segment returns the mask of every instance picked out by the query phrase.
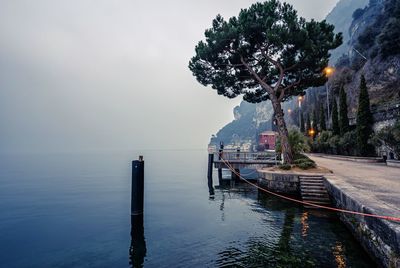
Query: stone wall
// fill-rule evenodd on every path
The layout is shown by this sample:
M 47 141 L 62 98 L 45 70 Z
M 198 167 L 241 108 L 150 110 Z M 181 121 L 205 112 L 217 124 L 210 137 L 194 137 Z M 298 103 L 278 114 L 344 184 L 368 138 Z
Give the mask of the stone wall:
M 274 173 L 263 173 L 263 175 L 259 180 L 259 185 L 267 189 L 275 192 L 280 193 L 298 196 L 300 193 L 300 188 L 298 175 L 294 174 Z
M 400 168 L 400 160 L 387 160 L 386 162 L 387 166 L 395 167 Z
M 400 225 L 381 219 L 369 217 L 365 217 L 356 215 L 341 213 L 341 220 L 350 230 L 356 238 L 375 261 L 385 267 L 400 267 Z M 325 185 L 336 207 L 348 210 L 371 214 L 377 214 L 374 210 L 363 205 L 331 183 L 325 178 Z

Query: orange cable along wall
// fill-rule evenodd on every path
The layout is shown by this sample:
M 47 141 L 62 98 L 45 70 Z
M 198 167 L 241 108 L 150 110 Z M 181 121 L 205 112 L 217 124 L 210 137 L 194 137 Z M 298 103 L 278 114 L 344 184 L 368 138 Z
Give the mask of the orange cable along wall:
M 289 197 L 276 193 L 273 192 L 263 188 L 249 181 L 241 176 L 240 173 L 236 172 L 234 168 L 230 165 L 228 161 L 227 161 L 221 157 L 221 159 L 228 167 L 233 173 L 237 175 L 240 179 L 264 192 L 290 201 L 298 203 L 315 207 L 333 211 L 362 216 L 369 217 L 378 218 L 387 220 L 391 221 L 400 222 L 400 218 L 396 217 L 379 215 L 359 212 L 336 208 L 320 205 L 304 201 Z

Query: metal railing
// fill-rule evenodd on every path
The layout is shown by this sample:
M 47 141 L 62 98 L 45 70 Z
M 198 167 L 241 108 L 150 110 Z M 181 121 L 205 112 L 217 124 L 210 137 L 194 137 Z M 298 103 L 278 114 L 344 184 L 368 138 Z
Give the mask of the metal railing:
M 215 152 L 214 155 L 214 159 L 216 160 L 220 158 L 220 154 L 223 159 L 227 161 L 231 161 L 233 160 L 246 162 L 247 161 L 252 161 L 261 160 L 259 161 L 266 160 L 275 160 L 277 159 L 277 155 L 275 151 L 253 152 L 245 152 L 229 151 L 225 151 L 225 150 L 220 153 L 221 152 Z

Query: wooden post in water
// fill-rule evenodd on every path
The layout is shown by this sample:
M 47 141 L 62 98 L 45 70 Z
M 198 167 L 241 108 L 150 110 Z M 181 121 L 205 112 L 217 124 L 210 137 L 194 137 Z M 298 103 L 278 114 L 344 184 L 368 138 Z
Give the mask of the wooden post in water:
M 235 177 L 235 181 L 238 182 L 241 180 L 240 177 L 240 169 L 236 168 L 238 169 L 235 169 L 235 174 L 236 172 L 234 179 Z
M 136 160 L 132 161 L 132 177 L 131 200 L 131 216 L 142 215 L 143 215 L 144 197 L 144 165 L 143 156 L 139 156 L 139 160 Z
M 223 142 L 220 142 L 220 146 L 218 158 L 220 161 L 223 155 L 223 150 L 224 146 Z M 222 169 L 220 166 L 218 169 L 218 176 L 219 184 L 221 187 L 222 183 Z
M 214 195 L 213 181 L 212 174 L 213 169 L 214 155 L 213 153 L 209 153 L 208 158 L 208 171 L 207 175 L 208 181 L 209 194 L 212 195 Z

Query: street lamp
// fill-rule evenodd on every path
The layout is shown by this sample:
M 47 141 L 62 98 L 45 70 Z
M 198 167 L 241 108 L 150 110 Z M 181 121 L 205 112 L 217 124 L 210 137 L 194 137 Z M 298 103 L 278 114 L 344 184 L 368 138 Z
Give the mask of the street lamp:
M 329 92 L 328 83 L 325 84 L 326 90 L 327 102 L 328 118 L 328 124 L 330 124 L 330 114 L 329 97 Z M 332 67 L 328 67 L 330 66 L 326 67 L 323 71 L 327 78 L 328 76 L 328 78 L 334 73 L 335 69 Z
M 313 138 L 315 134 L 315 130 L 312 128 L 308 131 L 309 136 Z
M 299 113 L 299 114 L 298 118 L 299 117 L 298 121 L 299 123 L 299 127 L 301 130 L 301 105 L 303 98 L 303 96 L 298 96 Z

